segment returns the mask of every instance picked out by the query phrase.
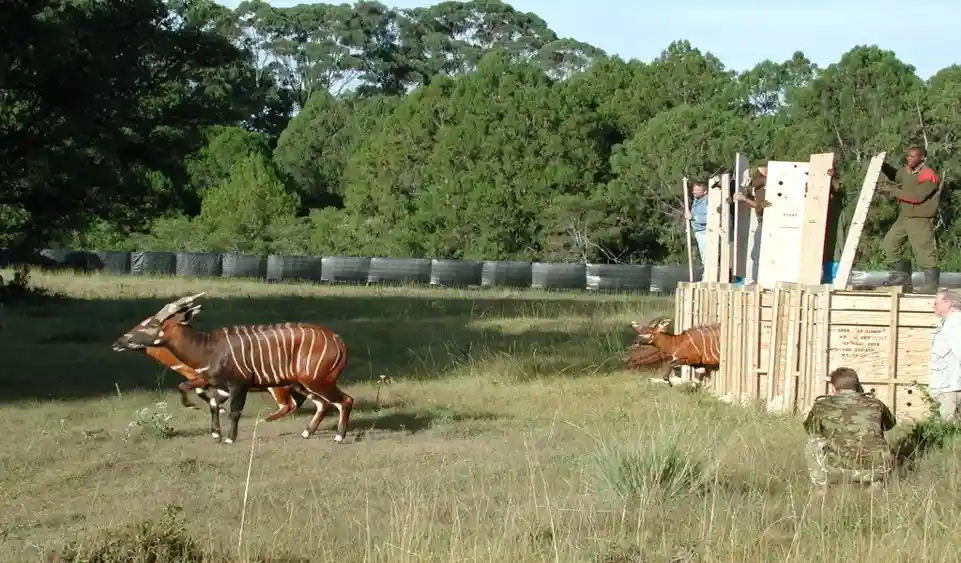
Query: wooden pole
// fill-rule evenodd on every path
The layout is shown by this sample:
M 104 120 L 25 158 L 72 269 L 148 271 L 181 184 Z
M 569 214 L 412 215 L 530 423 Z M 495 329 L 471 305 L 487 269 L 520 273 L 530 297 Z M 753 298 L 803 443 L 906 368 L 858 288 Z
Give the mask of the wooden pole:
M 694 282 L 693 265 L 692 233 L 691 228 L 691 220 L 686 220 L 686 215 L 691 212 L 690 201 L 690 197 L 688 189 L 688 178 L 684 177 L 682 182 L 683 186 L 685 213 L 686 241 L 687 249 L 689 277 L 689 282 Z

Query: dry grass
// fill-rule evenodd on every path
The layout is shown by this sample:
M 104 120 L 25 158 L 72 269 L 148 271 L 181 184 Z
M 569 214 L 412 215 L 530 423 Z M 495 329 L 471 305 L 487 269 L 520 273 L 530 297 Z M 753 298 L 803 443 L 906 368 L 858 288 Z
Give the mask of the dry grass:
M 919 461 L 917 469 L 876 497 L 844 488 L 824 501 L 810 500 L 798 421 L 719 404 L 708 396 L 671 391 L 622 370 L 619 357 L 630 338 L 627 321 L 670 309 L 670 301 L 643 297 L 517 292 L 269 285 L 252 282 L 53 276 L 37 276 L 35 282 L 75 299 L 7 308 L 0 315 L 1 386 L 0 433 L 8 437 L 0 457 L 0 561 L 176 562 L 213 561 L 329 561 L 664 562 L 957 561 L 956 531 L 961 525 L 960 462 L 953 443 Z M 343 335 L 353 352 L 342 386 L 359 400 L 345 445 L 332 443 L 332 420 L 309 442 L 299 438 L 310 409 L 272 423 L 254 423 L 270 411 L 269 396 L 257 393 L 248 401 L 237 445 L 212 444 L 206 411 L 180 408 L 173 388 L 180 377 L 137 352 L 111 352 L 110 341 L 172 297 L 206 290 L 207 305 L 195 324 L 206 329 L 233 323 L 309 320 L 328 324 Z M 251 445 L 253 453 L 243 535 L 238 542 Z M 381 373 L 393 383 L 377 389 Z M 164 409 L 170 418 L 151 416 Z

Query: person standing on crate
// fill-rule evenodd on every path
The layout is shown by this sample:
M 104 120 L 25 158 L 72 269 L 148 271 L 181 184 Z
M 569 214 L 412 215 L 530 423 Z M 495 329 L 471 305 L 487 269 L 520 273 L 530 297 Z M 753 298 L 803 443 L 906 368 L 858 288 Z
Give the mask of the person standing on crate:
M 692 201 L 691 208 L 686 214 L 686 219 L 691 222 L 692 233 L 696 243 L 701 264 L 705 264 L 705 253 L 708 203 L 706 183 L 698 181 L 693 183 L 691 190 Z
M 931 352 L 928 391 L 938 404 L 940 417 L 947 421 L 953 423 L 957 422 L 959 407 L 961 407 L 961 297 L 956 291 L 944 290 L 937 293 L 934 302 L 934 312 L 941 320 L 933 335 Z
M 772 205 L 765 199 L 767 167 L 758 167 L 744 171 L 748 177 L 742 182 L 742 186 L 751 190 L 748 194 L 738 190 L 733 197 L 734 201 L 744 203 L 755 212 L 757 219 L 757 226 L 750 254 L 753 264 L 752 279 L 757 282 L 762 231 L 763 209 Z
M 823 495 L 830 484 L 844 482 L 866 485 L 876 491 L 895 467 L 895 457 L 883 434 L 896 426 L 896 420 L 892 412 L 882 401 L 865 393 L 855 370 L 841 366 L 829 375 L 831 394 L 817 397 L 803 421 L 804 430 L 812 436 L 805 449 L 810 478 L 818 494 Z
M 941 188 L 939 176 L 926 164 L 926 150 L 919 147 L 912 147 L 906 154 L 906 166 L 899 170 L 886 163 L 882 163 L 882 174 L 897 185 L 878 188 L 881 193 L 895 198 L 899 208 L 898 217 L 882 241 L 882 249 L 890 269 L 888 278 L 882 282 L 883 286 L 904 286 L 905 291 L 911 292 L 912 263 L 904 255 L 904 242 L 909 242 L 918 266 L 924 270 L 924 283 L 920 293 L 937 293 L 940 275 L 937 260 L 934 227 L 939 207 Z

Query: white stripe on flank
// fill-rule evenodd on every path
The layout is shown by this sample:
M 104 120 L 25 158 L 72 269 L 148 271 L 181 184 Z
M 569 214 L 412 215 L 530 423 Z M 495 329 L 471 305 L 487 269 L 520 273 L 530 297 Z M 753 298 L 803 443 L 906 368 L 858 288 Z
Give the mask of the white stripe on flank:
M 324 343 L 323 348 L 319 356 L 317 364 L 314 368 L 311 378 L 312 380 L 316 380 L 318 371 L 321 365 L 324 361 L 326 355 L 329 342 L 328 337 L 325 331 L 320 332 L 322 333 L 324 339 Z
M 240 346 L 240 357 L 243 364 L 243 369 L 240 370 L 243 377 L 249 379 L 251 376 L 251 370 L 248 362 L 246 340 L 242 331 L 238 329 L 234 334 Z
M 284 377 L 289 381 L 293 379 L 295 372 L 293 363 L 297 345 L 294 339 L 294 329 L 289 326 L 283 330 L 288 335 L 290 336 L 290 341 L 284 345 L 284 352 L 286 355 L 284 359 Z
M 296 357 L 296 369 L 297 373 L 296 376 L 299 377 L 307 371 L 301 367 L 302 352 L 306 341 L 306 333 L 304 327 L 298 327 L 300 331 L 300 339 L 298 343 L 297 347 L 295 351 Z
M 225 339 L 227 343 L 231 359 L 237 371 L 243 373 L 238 362 L 235 354 L 234 347 L 229 334 L 226 329 L 224 329 Z
M 258 372 L 260 384 L 267 384 L 272 383 L 266 370 L 261 334 L 259 330 L 253 331 L 251 331 L 251 336 L 257 348 L 257 357 L 260 363 L 259 368 L 255 362 L 254 368 Z
M 271 341 L 270 336 L 272 331 L 262 333 L 265 341 L 264 344 L 267 350 L 268 362 L 266 370 L 270 372 L 270 375 L 274 383 L 279 383 L 281 379 L 276 369 L 276 365 L 274 361 L 274 352 L 275 346 Z M 279 360 L 279 350 L 277 359 Z
M 304 369 L 304 375 L 306 376 L 311 373 L 311 363 L 315 342 L 316 336 L 316 332 L 313 328 L 308 329 L 311 336 L 310 342 L 308 346 L 307 355 L 305 362 Z
M 284 328 L 275 329 L 274 335 L 277 342 L 278 356 L 278 372 L 281 378 L 285 381 L 289 380 L 288 367 L 289 362 L 287 357 L 289 352 L 286 340 L 286 332 Z

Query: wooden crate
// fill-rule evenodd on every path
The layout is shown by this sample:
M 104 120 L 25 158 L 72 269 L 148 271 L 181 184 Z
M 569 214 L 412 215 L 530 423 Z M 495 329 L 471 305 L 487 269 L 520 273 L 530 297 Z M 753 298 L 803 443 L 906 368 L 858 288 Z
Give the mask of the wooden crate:
M 678 331 L 702 324 L 719 322 L 721 326 L 721 367 L 707 385 L 710 390 L 725 401 L 742 404 L 761 400 L 772 411 L 802 412 L 808 408 L 816 397 L 827 392 L 827 375 L 834 369 L 844 366 L 857 370 L 866 389 L 874 392 L 900 417 L 917 419 L 928 415 L 927 408 L 914 382 L 927 383 L 932 330 L 938 322 L 932 311 L 933 296 L 905 294 L 898 292 L 834 291 L 831 286 L 778 283 L 773 290 L 716 283 L 681 283 L 678 289 L 675 306 L 675 325 Z M 682 376 L 689 379 L 691 372 L 685 371 Z

